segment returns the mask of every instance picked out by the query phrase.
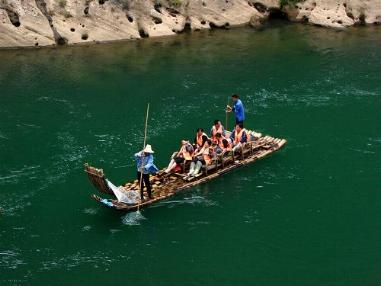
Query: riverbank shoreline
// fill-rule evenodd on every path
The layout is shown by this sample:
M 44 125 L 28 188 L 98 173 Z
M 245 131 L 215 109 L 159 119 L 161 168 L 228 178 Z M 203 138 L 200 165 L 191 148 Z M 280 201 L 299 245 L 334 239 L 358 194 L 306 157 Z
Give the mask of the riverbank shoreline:
M 13 51 L 26 51 L 49 50 L 72 48 L 86 48 L 96 46 L 105 46 L 117 44 L 140 43 L 138 42 L 145 43 L 160 41 L 174 41 L 176 38 L 183 39 L 181 36 L 193 37 L 207 33 L 211 34 L 215 32 L 223 32 L 223 30 L 232 32 L 241 30 L 242 29 L 251 29 L 259 33 L 263 33 L 270 29 L 276 28 L 280 26 L 291 25 L 304 26 L 306 29 L 311 28 L 315 28 L 322 31 L 327 30 L 330 32 L 345 33 L 350 33 L 359 29 L 379 29 L 378 25 L 370 25 L 362 26 L 358 25 L 344 29 L 329 29 L 316 25 L 305 23 L 293 22 L 285 20 L 276 20 L 265 23 L 260 29 L 251 27 L 250 24 L 233 26 L 226 29 L 206 29 L 195 31 L 187 31 L 180 34 L 172 35 L 167 35 L 138 39 L 123 39 L 119 40 L 97 41 L 78 43 L 67 45 L 51 45 L 34 47 L 36 46 L 18 47 L 8 47 L 0 48 L 0 52 Z
M 153 1 L 149 0 L 135 1 L 126 0 L 92 1 L 81 1 L 67 0 L 63 1 L 43 0 L 31 1 L 27 3 L 17 0 L 0 1 L 0 49 L 16 49 L 97 44 L 171 36 L 191 31 L 222 29 L 227 29 L 245 26 L 250 26 L 256 29 L 261 29 L 274 19 L 282 19 L 288 22 L 295 22 L 314 25 L 336 29 L 345 29 L 352 26 L 381 24 L 381 3 L 369 3 L 364 0 L 339 0 L 335 1 L 325 0 L 288 1 L 272 0 L 246 1 L 240 0 L 210 1 L 206 0 L 202 1 L 191 0 L 183 1 Z

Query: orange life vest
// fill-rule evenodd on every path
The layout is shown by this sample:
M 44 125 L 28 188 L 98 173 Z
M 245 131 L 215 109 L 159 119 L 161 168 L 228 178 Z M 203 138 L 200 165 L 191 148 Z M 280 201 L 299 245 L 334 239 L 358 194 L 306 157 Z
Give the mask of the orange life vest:
M 185 146 L 181 146 L 183 147 L 181 148 L 179 153 L 182 155 L 185 160 L 192 160 L 192 155 L 191 157 L 190 151 L 189 153 L 186 149 L 186 145 L 183 145 Z
M 203 136 L 207 136 L 206 137 L 208 136 L 204 133 L 203 132 L 201 136 L 198 136 L 196 133 L 196 141 L 198 146 L 201 147 L 203 146 Z
M 220 133 L 222 136 L 223 132 L 223 128 L 221 124 L 220 126 L 217 130 L 214 124 L 213 126 L 212 129 L 212 140 L 216 142 L 217 142 L 216 135 L 218 133 Z
M 222 140 L 219 140 L 218 142 L 218 146 L 223 149 L 224 149 L 224 145 Z
M 252 137 L 251 134 L 250 135 L 248 130 L 244 130 L 246 131 L 246 138 L 247 138 L 246 142 L 248 142 L 252 141 L 251 138 Z
M 234 140 L 234 144 L 237 144 L 241 142 L 243 134 L 245 131 L 245 129 L 241 129 L 241 130 L 238 134 L 236 130 L 234 131 L 235 133 Z
M 222 150 L 229 151 L 231 150 L 231 145 L 228 141 L 228 145 L 226 148 L 224 145 L 222 139 L 221 141 L 220 139 L 219 146 Z
M 209 164 L 212 158 L 211 157 L 209 153 L 209 147 L 207 148 L 205 148 L 202 154 L 203 154 L 203 158 L 205 161 L 207 166 Z

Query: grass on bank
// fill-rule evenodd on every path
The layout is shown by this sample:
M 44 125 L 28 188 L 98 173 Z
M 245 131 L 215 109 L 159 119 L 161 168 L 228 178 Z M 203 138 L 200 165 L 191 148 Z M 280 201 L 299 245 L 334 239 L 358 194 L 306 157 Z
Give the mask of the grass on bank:
M 182 0 L 169 0 L 169 4 L 172 6 L 176 7 L 181 6 L 182 2 Z
M 289 5 L 287 6 L 295 7 L 297 3 L 301 2 L 303 0 L 280 0 L 280 6 L 283 7 Z
M 67 1 L 65 0 L 59 0 L 57 1 L 59 6 L 59 7 L 64 8 L 66 7 L 67 3 Z

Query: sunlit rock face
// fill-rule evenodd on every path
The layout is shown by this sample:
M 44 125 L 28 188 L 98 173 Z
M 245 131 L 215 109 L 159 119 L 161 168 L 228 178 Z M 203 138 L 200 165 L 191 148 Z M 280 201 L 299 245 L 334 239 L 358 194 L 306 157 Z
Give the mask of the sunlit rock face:
M 35 1 L 7 0 L 0 0 L 0 47 L 14 47 L 12 46 L 20 47 L 35 46 L 39 45 L 43 46 L 55 44 L 53 32 L 47 20 L 37 6 Z
M 329 0 L 308 0 L 306 1 L 302 1 L 296 4 L 295 7 L 288 7 L 286 8 L 292 16 L 294 20 L 303 21 L 307 21 L 310 23 L 322 26 L 336 28 L 343 28 L 358 24 L 381 24 L 381 1 L 375 0 L 335 0 L 337 1 Z
M 102 42 L 174 35 L 185 30 L 196 30 L 216 28 L 225 28 L 250 24 L 255 27 L 261 26 L 274 11 L 282 11 L 290 20 L 301 21 L 332 28 L 343 28 L 358 24 L 368 24 L 381 23 L 381 1 L 377 0 L 309 0 L 290 5 L 283 1 L 273 0 L 105 0 L 0 0 L 0 48 L 13 47 L 27 47 Z

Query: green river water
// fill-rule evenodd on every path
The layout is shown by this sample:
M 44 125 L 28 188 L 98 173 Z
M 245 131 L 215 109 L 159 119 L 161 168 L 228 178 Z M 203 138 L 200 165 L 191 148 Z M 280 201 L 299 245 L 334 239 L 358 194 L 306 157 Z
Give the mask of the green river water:
M 246 28 L 185 34 L 174 37 L 93 46 L 35 50 L 0 51 L 0 285 L 233 285 L 294 286 L 335 285 L 381 285 L 381 117 L 381 31 L 378 27 L 353 28 L 344 32 L 301 25 L 278 24 L 261 31 Z M 225 119 L 224 107 L 230 93 L 240 93 L 247 110 L 246 126 L 266 134 L 288 139 L 286 147 L 261 161 L 194 188 L 142 211 L 143 219 L 101 207 L 89 197 L 95 192 L 82 169 L 85 161 L 104 169 L 109 179 L 118 185 L 135 176 L 133 154 L 141 148 L 146 104 L 151 104 L 148 140 L 156 152 L 156 164 L 163 168 L 181 138 L 192 138 L 196 127 L 209 128 L 215 118 Z

